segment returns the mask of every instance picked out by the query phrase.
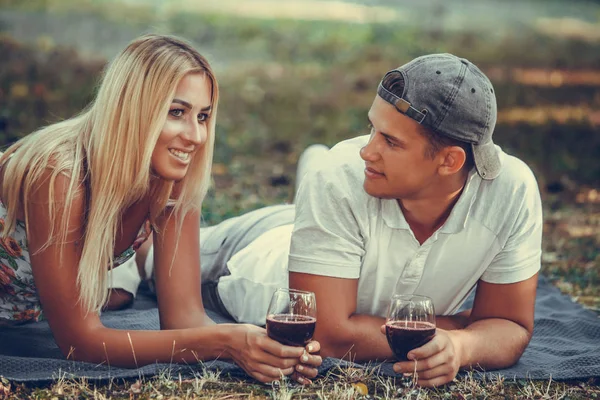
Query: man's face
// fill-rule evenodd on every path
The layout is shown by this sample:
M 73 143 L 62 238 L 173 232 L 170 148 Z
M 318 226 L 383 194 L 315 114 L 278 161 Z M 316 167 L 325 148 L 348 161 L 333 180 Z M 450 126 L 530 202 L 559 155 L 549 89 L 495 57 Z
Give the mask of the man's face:
M 365 172 L 364 189 L 370 195 L 381 198 L 410 199 L 418 199 L 426 197 L 434 189 L 438 176 L 437 172 L 441 162 L 438 156 L 433 159 L 425 155 L 428 144 L 427 138 L 420 133 L 423 128 L 415 121 L 399 112 L 395 108 L 377 95 L 367 115 L 371 124 L 371 136 L 369 142 L 360 152 L 360 156 L 365 162 Z

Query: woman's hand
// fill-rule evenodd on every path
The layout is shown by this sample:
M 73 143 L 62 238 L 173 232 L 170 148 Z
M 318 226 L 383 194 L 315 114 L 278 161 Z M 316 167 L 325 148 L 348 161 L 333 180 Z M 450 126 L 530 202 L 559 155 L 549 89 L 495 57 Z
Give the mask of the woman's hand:
M 301 347 L 295 347 L 283 345 L 268 337 L 265 329 L 249 324 L 231 325 L 227 324 L 223 324 L 219 326 L 231 328 L 231 340 L 229 344 L 229 357 L 252 377 L 264 383 L 268 383 L 279 379 L 283 376 L 291 375 L 295 371 L 294 367 L 301 362 L 301 358 L 305 353 L 305 349 Z M 313 365 L 315 361 L 313 358 L 318 356 L 310 356 L 307 361 Z
M 312 341 L 306 345 L 305 351 L 300 358 L 300 362 L 295 367 L 296 372 L 292 376 L 296 381 L 302 384 L 308 384 L 312 383 L 311 379 L 315 378 L 318 373 L 318 368 L 322 363 L 322 359 L 319 354 L 320 350 L 320 343 L 316 341 Z

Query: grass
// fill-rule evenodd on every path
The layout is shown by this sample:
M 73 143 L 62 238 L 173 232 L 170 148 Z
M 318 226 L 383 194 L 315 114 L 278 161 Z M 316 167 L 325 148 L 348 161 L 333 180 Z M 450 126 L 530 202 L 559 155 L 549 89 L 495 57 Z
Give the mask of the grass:
M 311 142 L 330 144 L 365 131 L 366 114 L 379 78 L 387 70 L 420 54 L 442 51 L 458 53 L 478 63 L 492 78 L 498 97 L 500 116 L 495 136 L 502 147 L 524 159 L 533 167 L 542 189 L 545 219 L 542 270 L 562 292 L 591 310 L 600 311 L 600 165 L 597 158 L 600 153 L 600 83 L 597 71 L 600 64 L 600 43 L 595 37 L 596 25 L 587 21 L 576 35 L 561 31 L 560 24 L 531 23 L 506 32 L 447 31 L 434 25 L 427 30 L 387 23 L 365 24 L 284 19 L 238 18 L 215 12 L 195 13 L 192 7 L 182 12 L 170 6 L 159 15 L 151 6 L 98 1 L 40 0 L 27 1 L 0 0 L 0 9 L 33 16 L 47 12 L 50 27 L 53 14 L 77 20 L 103 21 L 117 40 L 129 41 L 131 33 L 154 30 L 181 35 L 196 42 L 217 64 L 221 98 L 213 174 L 215 183 L 205 202 L 202 216 L 209 225 L 258 207 L 292 201 L 295 165 L 300 151 Z M 0 398 L 82 398 L 116 399 L 127 398 L 287 399 L 292 398 L 340 399 L 379 398 L 436 399 L 513 398 L 558 399 L 591 399 L 600 397 L 599 381 L 571 382 L 481 379 L 474 371 L 437 390 L 419 389 L 404 380 L 379 377 L 373 369 L 362 370 L 339 367 L 306 388 L 284 380 L 273 386 L 233 378 L 209 371 L 189 379 L 171 375 L 166 371 L 156 377 L 124 382 L 117 380 L 105 383 L 62 377 L 45 386 L 33 387 L 0 380 Z M 76 113 L 90 100 L 104 60 L 86 58 L 41 32 L 34 45 L 26 45 L 0 32 L 0 54 L 6 57 L 0 65 L 0 144 L 7 144 L 38 127 Z M 128 29 L 119 34 L 126 21 Z
M 33 398 L 38 399 L 66 399 L 70 398 L 107 399 L 268 399 L 278 400 L 297 399 L 338 399 L 342 400 L 365 399 L 412 399 L 416 400 L 441 399 L 583 399 L 588 400 L 600 397 L 600 387 L 591 382 L 567 382 L 520 380 L 509 381 L 499 377 L 486 378 L 474 372 L 470 372 L 442 388 L 427 389 L 415 386 L 410 378 L 398 379 L 379 376 L 372 368 L 363 369 L 339 367 L 333 369 L 309 386 L 301 386 L 285 378 L 271 384 L 263 384 L 222 376 L 215 372 L 184 378 L 180 376 L 172 376 L 166 371 L 153 378 L 144 378 L 133 381 L 113 380 L 106 384 L 100 385 L 84 379 L 77 380 L 62 378 L 45 387 L 28 387 L 24 385 L 14 385 L 3 379 L 0 383 L 0 398 L 11 399 Z

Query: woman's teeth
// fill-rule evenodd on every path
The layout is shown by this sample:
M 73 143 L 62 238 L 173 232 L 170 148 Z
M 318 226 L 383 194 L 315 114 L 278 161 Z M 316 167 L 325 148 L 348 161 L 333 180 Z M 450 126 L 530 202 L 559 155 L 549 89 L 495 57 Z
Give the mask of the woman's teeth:
M 170 148 L 169 152 L 178 158 L 183 161 L 187 161 L 189 159 L 190 153 L 185 152 L 177 150 L 171 149 Z

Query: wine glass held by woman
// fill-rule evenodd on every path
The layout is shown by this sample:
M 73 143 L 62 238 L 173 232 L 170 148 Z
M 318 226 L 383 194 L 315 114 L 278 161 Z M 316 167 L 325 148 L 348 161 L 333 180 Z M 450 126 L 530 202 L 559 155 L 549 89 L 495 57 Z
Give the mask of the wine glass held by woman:
M 282 345 L 267 336 L 266 330 L 252 325 L 216 324 L 205 314 L 200 289 L 199 229 L 201 205 L 209 185 L 219 87 L 208 62 L 187 41 L 171 36 L 146 35 L 132 41 L 107 67 L 94 101 L 77 116 L 43 128 L 23 138 L 8 148 L 0 159 L 0 215 L 2 226 L 0 273 L 0 326 L 47 319 L 57 344 L 65 356 L 72 359 L 123 367 L 137 367 L 158 362 L 180 362 L 188 364 L 210 359 L 231 359 L 259 381 L 269 382 L 292 373 L 302 363 L 304 376 L 295 375 L 302 383 L 315 376 L 321 357 L 308 353 L 320 350 L 317 342 L 309 343 L 310 349 Z M 108 302 L 108 269 L 116 268 L 135 255 L 134 248 L 150 235 L 154 243 L 155 279 L 161 331 L 118 330 L 104 327 L 98 313 Z
M 282 344 L 305 347 L 312 339 L 316 325 L 316 318 L 317 314 L 315 293 L 311 292 L 285 288 L 280 288 L 274 292 L 267 312 L 266 325 L 268 336 Z

